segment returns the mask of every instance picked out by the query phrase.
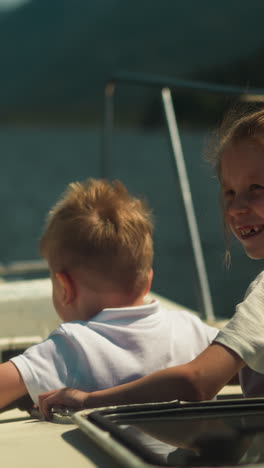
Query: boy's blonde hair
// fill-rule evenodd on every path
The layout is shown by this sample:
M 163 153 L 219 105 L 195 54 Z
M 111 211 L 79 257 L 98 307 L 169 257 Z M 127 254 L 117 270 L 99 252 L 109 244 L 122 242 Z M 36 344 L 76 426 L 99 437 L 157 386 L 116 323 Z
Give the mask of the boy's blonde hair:
M 140 292 L 146 284 L 153 260 L 153 247 L 152 236 L 153 226 L 150 212 L 143 201 L 130 195 L 126 189 L 119 181 L 109 182 L 102 180 L 89 179 L 82 183 L 78 182 L 70 184 L 65 192 L 48 214 L 47 225 L 40 242 L 40 250 L 42 255 L 47 258 L 54 271 L 68 271 L 72 268 L 81 268 L 90 272 L 98 273 L 102 277 L 108 279 L 124 292 Z

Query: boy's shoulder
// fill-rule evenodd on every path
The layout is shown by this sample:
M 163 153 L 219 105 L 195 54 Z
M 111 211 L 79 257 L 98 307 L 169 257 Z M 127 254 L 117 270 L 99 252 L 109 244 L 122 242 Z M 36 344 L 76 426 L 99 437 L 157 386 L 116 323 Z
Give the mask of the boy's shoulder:
M 216 328 L 209 325 L 204 321 L 203 321 L 198 313 L 187 308 L 181 307 L 183 308 L 177 307 L 164 307 L 160 306 L 160 311 L 168 316 L 170 316 L 171 319 L 179 324 L 182 323 L 186 323 L 190 324 L 190 323 L 202 328 Z
M 183 321 L 188 320 L 201 322 L 201 320 L 199 316 L 196 312 L 184 307 L 185 306 L 179 307 L 167 306 L 163 306 L 163 304 L 159 304 L 159 310 L 163 313 L 171 316 L 173 319 L 178 320 L 182 319 Z
M 77 321 L 65 322 L 61 323 L 56 329 L 51 332 L 49 336 L 51 337 L 56 335 L 69 336 L 69 337 L 74 335 L 81 331 L 85 330 L 89 331 L 90 330 L 89 326 L 89 322 L 82 321 L 76 320 Z

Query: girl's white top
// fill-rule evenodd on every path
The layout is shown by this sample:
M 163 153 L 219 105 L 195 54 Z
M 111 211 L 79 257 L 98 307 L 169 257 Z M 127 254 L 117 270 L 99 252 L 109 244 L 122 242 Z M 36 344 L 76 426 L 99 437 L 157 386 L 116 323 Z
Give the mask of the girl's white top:
M 264 301 L 264 270 L 257 277 L 250 285 L 246 293 L 244 301 L 237 305 L 235 314 L 228 323 L 218 334 L 214 341 L 218 342 L 230 348 L 238 354 L 250 368 L 245 367 L 240 373 L 240 380 L 243 391 L 246 396 L 257 396 L 264 395 Z

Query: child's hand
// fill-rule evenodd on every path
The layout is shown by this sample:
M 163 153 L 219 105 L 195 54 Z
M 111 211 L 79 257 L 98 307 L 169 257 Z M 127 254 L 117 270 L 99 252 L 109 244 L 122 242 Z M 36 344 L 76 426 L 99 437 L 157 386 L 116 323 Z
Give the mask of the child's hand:
M 53 390 L 39 395 L 39 407 L 41 412 L 47 420 L 52 420 L 52 413 L 51 411 L 52 407 L 59 406 L 67 407 L 77 409 L 82 409 L 86 407 L 86 403 L 89 396 L 89 393 L 84 392 L 76 389 L 66 387 L 58 390 Z

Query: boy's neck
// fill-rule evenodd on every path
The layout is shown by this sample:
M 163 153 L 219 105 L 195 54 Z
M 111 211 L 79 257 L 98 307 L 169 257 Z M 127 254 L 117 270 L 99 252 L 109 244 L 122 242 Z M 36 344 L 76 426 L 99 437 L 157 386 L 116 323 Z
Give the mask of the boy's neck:
M 102 299 L 102 295 L 99 296 L 98 301 L 92 302 L 91 297 L 88 292 L 87 298 L 79 301 L 78 311 L 80 312 L 77 314 L 83 318 L 80 319 L 85 321 L 89 320 L 105 309 L 112 309 L 134 307 L 138 307 L 144 305 L 144 295 L 137 296 L 132 298 L 127 295 L 118 294 L 113 293 L 108 295 L 105 295 Z
M 144 305 L 144 298 L 150 289 L 153 272 L 150 270 L 148 280 L 142 290 L 137 292 L 133 291 L 127 292 L 122 289 L 112 282 L 94 274 L 87 275 L 87 273 L 79 269 L 63 275 L 66 284 L 65 288 L 68 288 L 72 294 L 67 294 L 69 300 L 66 304 L 65 317 L 70 317 L 70 320 L 81 320 L 86 321 L 100 313 L 103 309 L 116 308 L 138 307 Z

